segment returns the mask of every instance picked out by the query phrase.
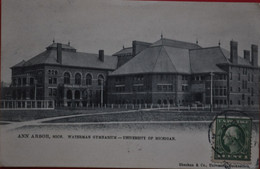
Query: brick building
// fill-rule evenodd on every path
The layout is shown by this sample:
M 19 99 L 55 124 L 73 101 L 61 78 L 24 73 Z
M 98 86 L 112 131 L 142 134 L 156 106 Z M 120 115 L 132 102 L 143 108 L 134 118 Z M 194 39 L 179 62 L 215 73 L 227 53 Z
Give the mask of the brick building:
M 27 61 L 23 61 L 12 67 L 12 83 L 11 87 L 13 100 L 54 100 L 55 106 L 62 107 L 84 107 L 89 105 L 114 104 L 168 104 L 175 105 L 210 104 L 211 100 L 217 106 L 222 105 L 231 107 L 248 106 L 257 106 L 259 101 L 259 84 L 260 80 L 258 62 L 258 48 L 255 44 L 251 46 L 251 51 L 247 50 L 244 51 L 244 57 L 238 56 L 238 42 L 230 41 L 230 52 L 220 46 L 203 48 L 196 43 L 191 43 L 168 39 L 162 37 L 158 41 L 151 43 L 137 41 L 133 41 L 132 47 L 122 49 L 111 56 L 105 55 L 103 50 L 100 50 L 98 54 L 94 54 L 78 52 L 69 44 L 62 44 L 53 42 L 45 51 Z
M 100 49 L 99 54 L 94 54 L 78 52 L 69 44 L 63 44 L 52 42 L 54 43 L 47 47 L 45 51 L 27 61 L 23 61 L 12 67 L 12 96 L 13 100 L 54 100 L 56 106 L 80 107 L 93 104 L 99 104 L 105 101 L 106 90 L 105 86 L 108 73 L 116 69 L 117 65 L 117 57 L 113 56 L 104 55 L 104 51 Z
M 223 105 L 231 107 L 234 106 L 257 106 L 259 101 L 259 85 L 258 48 L 256 45 L 252 45 L 251 52 L 245 49 L 243 58 L 238 55 L 238 42 L 230 41 L 230 52 L 220 46 L 204 48 L 196 44 L 162 38 L 151 45 L 143 42 L 137 43 L 133 41 L 133 48 L 122 49 L 119 53 L 132 50 L 132 58 L 117 69 L 109 74 L 108 87 L 108 102 L 120 104 L 162 104 L 185 105 L 190 105 L 194 103 L 201 104 L 211 104 L 211 91 L 212 93 L 212 99 L 214 106 Z M 137 53 L 135 49 L 139 49 Z

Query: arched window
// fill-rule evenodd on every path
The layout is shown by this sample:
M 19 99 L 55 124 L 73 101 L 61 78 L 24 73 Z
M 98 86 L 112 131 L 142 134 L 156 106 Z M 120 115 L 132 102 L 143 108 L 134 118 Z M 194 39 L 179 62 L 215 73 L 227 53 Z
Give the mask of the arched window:
M 86 85 L 92 85 L 92 76 L 89 74 L 87 74 L 86 77 Z
M 104 76 L 103 75 L 99 75 L 98 78 L 98 85 L 102 85 L 100 84 L 104 85 Z
M 67 99 L 72 99 L 72 91 L 70 90 L 68 90 L 66 94 Z
M 64 72 L 64 84 L 70 84 L 70 75 L 67 71 L 65 74 Z
M 75 83 L 76 85 L 80 85 L 81 83 L 81 77 L 80 73 L 77 73 L 75 76 Z
M 163 104 L 167 104 L 167 100 L 165 98 L 163 101 Z
M 80 99 L 80 92 L 81 91 L 77 90 L 75 92 L 75 99 Z
M 159 99 L 157 102 L 157 104 L 161 104 L 161 100 Z

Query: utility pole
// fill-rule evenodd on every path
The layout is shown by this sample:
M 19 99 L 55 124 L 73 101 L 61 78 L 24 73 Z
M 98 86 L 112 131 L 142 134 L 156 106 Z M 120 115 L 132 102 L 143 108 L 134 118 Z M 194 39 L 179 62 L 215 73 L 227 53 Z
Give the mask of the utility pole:
M 37 80 L 35 78 L 34 83 L 35 85 L 34 98 L 36 102 L 36 98 L 37 94 L 36 95 L 37 89 Z M 35 103 L 35 104 L 36 104 L 37 103 Z
M 210 74 L 211 78 L 211 85 L 210 83 L 211 87 L 209 88 L 211 89 L 210 93 L 211 91 L 210 104 L 210 111 L 213 112 L 213 75 L 215 75 L 211 72 Z
M 101 80 L 101 105 L 103 108 L 103 86 L 104 80 L 103 79 L 99 79 Z

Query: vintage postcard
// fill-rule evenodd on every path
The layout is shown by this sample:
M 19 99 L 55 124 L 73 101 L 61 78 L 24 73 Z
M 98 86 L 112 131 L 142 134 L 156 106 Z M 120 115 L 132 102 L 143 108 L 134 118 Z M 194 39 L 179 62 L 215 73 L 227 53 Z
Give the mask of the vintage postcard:
M 259 59 L 260 33 L 260 5 L 255 3 L 223 3 L 108 0 L 2 0 L 1 27 L 1 88 L 0 111 L 0 166 L 18 167 L 87 167 L 132 168 L 172 168 L 199 169 L 203 168 L 222 169 L 256 169 L 259 165 L 259 121 L 260 63 Z

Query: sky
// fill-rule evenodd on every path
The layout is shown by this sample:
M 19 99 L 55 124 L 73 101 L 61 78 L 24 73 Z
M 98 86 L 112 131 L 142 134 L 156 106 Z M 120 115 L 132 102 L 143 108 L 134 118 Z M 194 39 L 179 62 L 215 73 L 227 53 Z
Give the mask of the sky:
M 71 45 L 81 52 L 94 53 L 98 53 L 98 49 L 104 49 L 106 55 L 110 55 L 122 49 L 122 46 L 128 47 L 131 46 L 133 40 L 137 40 L 149 42 L 154 42 L 160 39 L 161 33 L 166 38 L 190 42 L 197 42 L 203 47 L 217 46 L 219 41 L 223 48 L 229 49 L 230 39 L 238 42 L 239 55 L 243 56 L 243 49 L 250 50 L 251 43 L 260 46 L 260 5 L 253 3 L 242 3 L 176 2 L 146 2 L 123 0 L 17 0 L 2 0 L 2 20 L 1 27 L 2 31 L 1 42 L 1 80 L 7 82 L 11 82 L 11 71 L 10 67 L 23 60 L 27 60 L 44 51 L 52 42 L 54 38 L 56 42 L 67 43 L 70 41 Z

